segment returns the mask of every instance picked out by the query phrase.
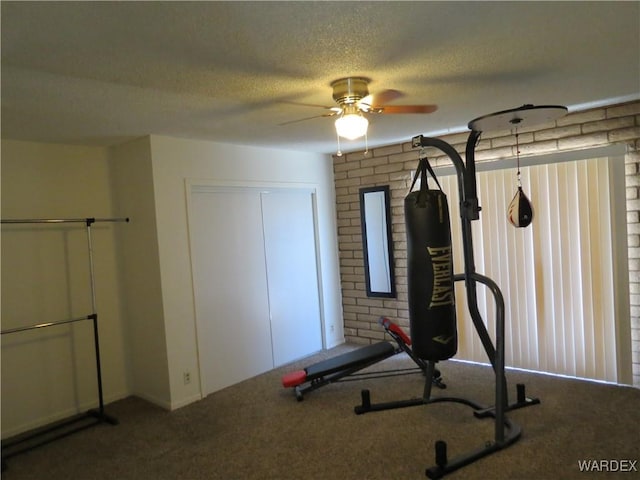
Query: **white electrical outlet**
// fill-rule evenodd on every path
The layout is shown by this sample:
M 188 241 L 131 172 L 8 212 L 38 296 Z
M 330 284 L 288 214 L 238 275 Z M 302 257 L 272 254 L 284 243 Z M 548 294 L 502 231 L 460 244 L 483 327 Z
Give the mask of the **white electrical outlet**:
M 190 372 L 186 371 L 183 374 L 183 380 L 185 385 L 188 385 L 191 381 Z

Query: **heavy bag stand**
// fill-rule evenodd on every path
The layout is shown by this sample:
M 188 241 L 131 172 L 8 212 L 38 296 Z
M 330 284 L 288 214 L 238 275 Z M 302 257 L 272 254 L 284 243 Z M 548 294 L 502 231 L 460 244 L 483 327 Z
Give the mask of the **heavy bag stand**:
M 362 390 L 362 404 L 354 408 L 356 414 L 442 402 L 454 402 L 467 405 L 474 409 L 474 415 L 478 418 L 493 417 L 495 421 L 494 440 L 485 443 L 477 449 L 449 460 L 446 441 L 438 440 L 435 444 L 435 465 L 426 469 L 426 476 L 432 479 L 438 479 L 479 459 L 510 446 L 521 437 L 522 428 L 507 418 L 505 413 L 510 410 L 538 404 L 539 400 L 526 397 L 524 384 L 517 384 L 517 401 L 509 405 L 505 373 L 504 310 L 504 299 L 498 285 L 491 279 L 475 271 L 471 222 L 478 219 L 481 208 L 478 204 L 475 165 L 475 149 L 484 128 L 507 128 L 532 124 L 553 120 L 567 112 L 566 107 L 525 105 L 518 108 L 483 116 L 469 122 L 470 133 L 466 145 L 466 165 L 456 150 L 449 144 L 437 138 L 430 138 L 419 135 L 412 139 L 412 148 L 432 147 L 439 149 L 451 159 L 456 170 L 458 181 L 464 262 L 464 273 L 454 275 L 454 281 L 465 281 L 467 302 L 472 321 L 495 373 L 495 405 L 487 408 L 467 399 L 454 397 L 431 397 L 431 379 L 435 365 L 434 361 L 427 361 L 426 381 L 422 398 L 376 404 L 371 403 L 369 390 Z M 495 348 L 486 328 L 478 307 L 476 287 L 478 283 L 484 284 L 493 294 L 496 307 Z

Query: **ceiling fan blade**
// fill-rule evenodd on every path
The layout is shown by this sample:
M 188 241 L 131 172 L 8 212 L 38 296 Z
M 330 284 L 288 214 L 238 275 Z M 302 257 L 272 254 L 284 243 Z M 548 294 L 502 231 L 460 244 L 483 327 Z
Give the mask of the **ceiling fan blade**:
M 370 102 L 364 102 L 370 105 L 374 108 L 380 108 L 378 107 L 386 104 L 404 96 L 404 95 L 401 91 L 391 89 L 387 89 L 378 93 L 368 96 L 371 97 Z
M 326 117 L 331 117 L 337 115 L 338 112 L 334 112 L 332 113 L 317 115 L 303 118 L 285 122 L 278 124 L 278 126 L 283 126 L 291 124 L 309 120 L 317 118 Z
M 438 108 L 437 105 L 383 105 L 374 107 L 377 113 L 392 114 L 426 114 L 435 112 Z
M 385 90 L 381 92 L 376 94 L 370 94 L 364 97 L 358 101 L 358 106 L 362 111 L 366 112 L 370 111 L 374 111 L 381 108 L 385 104 L 405 95 L 401 92 L 396 90 Z

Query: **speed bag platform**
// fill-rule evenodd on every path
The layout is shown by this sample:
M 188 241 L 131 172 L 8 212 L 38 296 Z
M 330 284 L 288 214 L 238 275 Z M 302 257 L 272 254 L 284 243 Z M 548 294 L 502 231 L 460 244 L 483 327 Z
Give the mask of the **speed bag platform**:
M 457 335 L 450 222 L 447 198 L 426 158 L 421 158 L 409 192 L 404 201 L 404 208 L 407 242 L 408 301 L 411 339 L 413 352 L 421 359 L 432 361 L 444 360 L 454 356 L 457 351 Z M 437 183 L 438 189 L 432 190 L 428 189 L 427 170 Z M 422 177 L 419 191 L 411 191 L 420 175 Z

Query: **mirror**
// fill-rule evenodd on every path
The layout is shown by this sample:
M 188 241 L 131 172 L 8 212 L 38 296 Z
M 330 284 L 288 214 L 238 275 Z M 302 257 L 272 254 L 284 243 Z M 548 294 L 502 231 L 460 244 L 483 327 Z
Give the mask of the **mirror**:
M 383 297 L 392 298 L 396 296 L 393 266 L 393 249 L 390 216 L 390 199 L 389 186 L 360 188 L 360 204 L 365 275 L 367 295 L 371 297 Z

